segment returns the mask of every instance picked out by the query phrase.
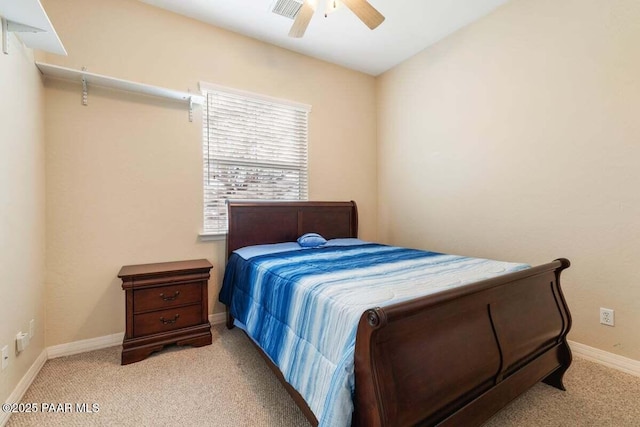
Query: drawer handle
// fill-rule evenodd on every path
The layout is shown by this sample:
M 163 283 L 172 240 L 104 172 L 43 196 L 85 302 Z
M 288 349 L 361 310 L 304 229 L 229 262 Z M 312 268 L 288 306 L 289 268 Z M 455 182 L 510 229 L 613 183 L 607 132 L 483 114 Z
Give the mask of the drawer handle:
M 176 299 L 180 294 L 180 291 L 175 291 L 174 295 L 172 296 L 165 296 L 164 292 L 160 294 L 159 297 L 163 299 L 165 301 L 172 301 Z
M 175 319 L 165 319 L 164 317 L 160 317 L 160 321 L 164 324 L 171 324 L 176 323 L 176 322 L 180 316 L 179 314 L 176 314 L 174 318 Z

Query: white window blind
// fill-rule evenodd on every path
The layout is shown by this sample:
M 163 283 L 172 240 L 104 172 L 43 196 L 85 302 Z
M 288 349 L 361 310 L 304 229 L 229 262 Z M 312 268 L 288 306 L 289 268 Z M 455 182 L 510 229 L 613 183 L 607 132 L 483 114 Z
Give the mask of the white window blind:
M 200 83 L 201 89 L 206 97 L 203 113 L 204 187 L 204 234 L 221 234 L 227 232 L 227 215 L 226 200 L 308 200 L 308 120 L 309 106 L 228 89 Z

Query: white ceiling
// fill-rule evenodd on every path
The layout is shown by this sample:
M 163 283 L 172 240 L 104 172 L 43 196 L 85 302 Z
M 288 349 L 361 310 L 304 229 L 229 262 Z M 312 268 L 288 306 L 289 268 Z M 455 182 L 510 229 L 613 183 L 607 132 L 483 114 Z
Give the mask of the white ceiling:
M 371 4 L 385 16 L 386 20 L 376 30 L 370 30 L 349 10 L 343 6 L 325 18 L 324 14 L 327 0 L 318 0 L 318 6 L 303 38 L 299 39 L 287 37 L 293 20 L 271 12 L 276 0 L 140 0 L 146 3 L 285 48 L 375 76 L 380 74 L 464 26 L 486 15 L 509 0 L 368 0 Z

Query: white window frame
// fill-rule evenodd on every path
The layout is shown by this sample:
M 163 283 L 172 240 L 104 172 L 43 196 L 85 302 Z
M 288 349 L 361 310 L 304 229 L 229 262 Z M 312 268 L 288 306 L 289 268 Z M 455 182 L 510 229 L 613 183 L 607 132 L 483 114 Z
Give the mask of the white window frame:
M 221 204 L 225 200 L 308 200 L 308 115 L 312 109 L 310 105 L 226 87 L 209 83 L 199 82 L 200 89 L 205 98 L 205 103 L 203 107 L 203 230 L 200 234 L 201 240 L 217 240 L 224 239 L 227 233 L 228 223 L 226 212 L 222 211 Z M 222 164 L 229 168 L 229 160 L 220 158 L 222 162 L 216 162 L 217 158 L 210 154 L 210 148 L 220 139 L 211 134 L 212 126 L 209 122 L 209 111 L 213 104 L 214 96 L 220 96 L 226 99 L 245 100 L 249 104 L 274 111 L 281 108 L 289 114 L 295 114 L 299 120 L 303 118 L 303 127 L 292 134 L 277 135 L 283 137 L 275 143 L 285 145 L 282 138 L 288 139 L 293 138 L 301 151 L 300 159 L 296 159 L 289 165 L 283 166 L 282 162 L 260 159 L 234 158 L 232 162 L 236 167 L 257 168 L 289 168 L 300 173 L 298 198 L 289 198 L 271 197 L 267 199 L 260 197 L 246 197 L 242 194 L 230 194 L 220 189 L 220 185 L 216 186 L 210 178 Z M 213 219 L 216 215 L 219 219 L 217 221 Z M 219 227 L 212 227 L 217 222 Z M 238 132 L 242 132 L 242 128 L 238 128 Z M 261 142 L 266 140 L 263 135 Z M 215 94 L 210 99 L 209 94 Z

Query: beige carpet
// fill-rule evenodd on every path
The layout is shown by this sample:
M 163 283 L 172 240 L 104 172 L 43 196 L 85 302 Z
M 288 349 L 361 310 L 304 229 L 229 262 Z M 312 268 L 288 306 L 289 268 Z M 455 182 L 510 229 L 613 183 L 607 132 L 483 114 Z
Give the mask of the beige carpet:
M 245 336 L 237 328 L 231 331 L 217 325 L 213 330 L 213 344 L 202 348 L 172 347 L 141 362 L 120 366 L 120 346 L 52 360 L 47 362 L 24 397 L 23 402 L 58 404 L 71 403 L 75 409 L 72 413 L 13 414 L 6 426 L 278 426 L 309 426 L 304 417 Z M 565 377 L 566 393 L 540 383 L 495 416 L 485 426 L 640 426 L 640 378 L 618 372 L 581 359 L 576 359 Z M 99 404 L 98 413 L 75 413 L 76 403 Z

